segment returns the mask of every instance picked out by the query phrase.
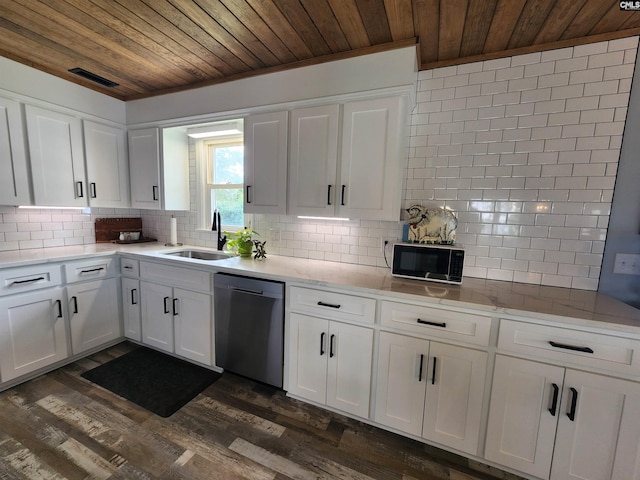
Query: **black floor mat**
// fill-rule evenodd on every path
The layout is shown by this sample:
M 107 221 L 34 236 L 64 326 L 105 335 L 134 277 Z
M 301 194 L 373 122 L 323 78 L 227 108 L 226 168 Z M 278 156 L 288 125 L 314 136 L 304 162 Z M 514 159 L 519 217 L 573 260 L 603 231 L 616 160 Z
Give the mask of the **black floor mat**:
M 160 416 L 167 417 L 173 414 L 221 376 L 221 374 L 145 347 L 140 347 L 132 351 L 82 374 L 83 377 Z

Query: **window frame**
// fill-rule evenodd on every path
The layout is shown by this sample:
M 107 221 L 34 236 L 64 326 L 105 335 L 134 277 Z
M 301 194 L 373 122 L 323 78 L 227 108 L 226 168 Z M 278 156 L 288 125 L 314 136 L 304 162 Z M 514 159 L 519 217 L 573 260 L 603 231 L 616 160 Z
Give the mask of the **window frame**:
M 198 196 L 197 206 L 200 213 L 200 221 L 201 229 L 211 231 L 212 227 L 213 214 L 210 201 L 212 189 L 235 188 L 241 189 L 244 193 L 244 179 L 242 184 L 232 184 L 216 185 L 211 182 L 213 174 L 212 169 L 213 165 L 211 155 L 214 150 L 210 147 L 223 146 L 244 146 L 244 137 L 241 133 L 237 135 L 220 137 L 209 137 L 196 140 L 196 155 L 198 166 L 198 188 L 197 192 Z M 221 225 L 222 229 L 226 231 L 236 231 L 241 230 L 244 226 L 229 226 Z M 244 214 L 245 224 L 247 224 L 247 215 Z

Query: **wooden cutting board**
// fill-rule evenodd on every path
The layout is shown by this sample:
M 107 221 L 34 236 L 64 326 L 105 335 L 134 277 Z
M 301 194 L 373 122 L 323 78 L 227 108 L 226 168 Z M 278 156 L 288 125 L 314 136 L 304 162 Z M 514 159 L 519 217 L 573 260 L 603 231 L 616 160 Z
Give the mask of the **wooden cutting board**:
M 98 218 L 95 222 L 95 227 L 96 243 L 105 243 L 117 241 L 120 233 L 121 232 L 142 232 L 142 218 Z M 143 238 L 141 234 L 141 239 Z

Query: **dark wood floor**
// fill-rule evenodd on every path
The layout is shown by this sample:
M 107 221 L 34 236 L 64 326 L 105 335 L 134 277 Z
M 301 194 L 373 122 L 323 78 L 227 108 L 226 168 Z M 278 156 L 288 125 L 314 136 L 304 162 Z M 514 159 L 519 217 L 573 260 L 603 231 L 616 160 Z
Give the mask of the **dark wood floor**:
M 319 479 L 458 480 L 515 479 L 519 478 L 485 466 L 470 464 L 465 460 L 417 442 L 286 397 L 283 392 L 228 373 L 170 418 L 161 418 L 79 377 L 85 371 L 131 350 L 132 344 L 122 344 L 0 393 L 0 479 L 242 479 Z

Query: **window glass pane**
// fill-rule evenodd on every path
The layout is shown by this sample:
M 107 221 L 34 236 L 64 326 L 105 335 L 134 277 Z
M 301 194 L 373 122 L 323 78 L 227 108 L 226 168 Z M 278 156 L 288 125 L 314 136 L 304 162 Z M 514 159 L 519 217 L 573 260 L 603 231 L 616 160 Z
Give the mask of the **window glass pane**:
M 228 146 L 214 147 L 213 154 L 213 183 L 218 185 L 229 184 L 243 184 L 243 145 L 236 145 L 234 146 Z
M 226 227 L 233 226 L 244 227 L 243 202 L 243 188 L 232 188 L 228 189 L 222 188 L 211 189 L 211 211 L 217 208 L 221 215 L 222 224 Z

